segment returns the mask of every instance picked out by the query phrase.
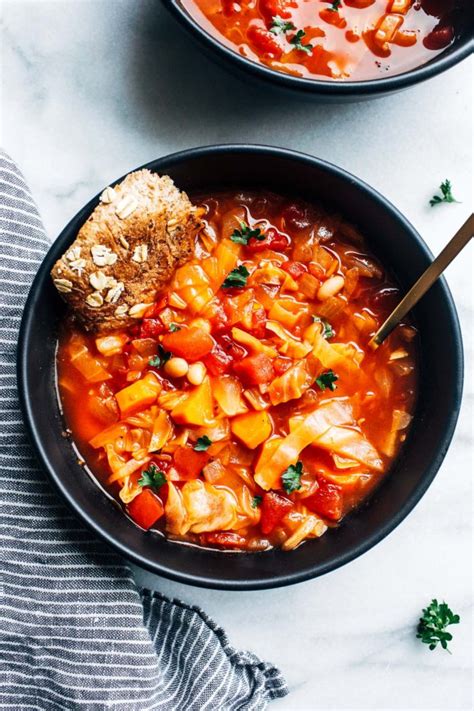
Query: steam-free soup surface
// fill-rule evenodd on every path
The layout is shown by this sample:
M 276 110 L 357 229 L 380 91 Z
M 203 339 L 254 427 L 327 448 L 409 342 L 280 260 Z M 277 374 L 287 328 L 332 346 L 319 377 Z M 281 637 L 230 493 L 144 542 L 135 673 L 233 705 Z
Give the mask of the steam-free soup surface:
M 183 0 L 184 7 L 206 30 L 245 57 L 282 72 L 306 78 L 346 80 L 367 80 L 404 72 L 427 62 L 452 43 L 467 11 L 462 0 L 206 0 Z
M 371 254 L 357 228 L 320 208 L 272 194 L 231 193 L 198 197 L 205 211 L 204 228 L 197 240 L 194 257 L 175 272 L 169 287 L 154 304 L 139 307 L 135 326 L 100 337 L 85 334 L 70 320 L 64 326 L 58 352 L 58 382 L 66 419 L 76 444 L 93 473 L 140 527 L 157 529 L 170 538 L 207 546 L 254 551 L 280 546 L 289 551 L 307 539 L 319 537 L 368 495 L 387 471 L 407 435 L 414 406 L 416 375 L 416 331 L 408 322 L 399 326 L 378 350 L 372 352 L 367 343 L 399 298 L 399 291 L 382 264 Z

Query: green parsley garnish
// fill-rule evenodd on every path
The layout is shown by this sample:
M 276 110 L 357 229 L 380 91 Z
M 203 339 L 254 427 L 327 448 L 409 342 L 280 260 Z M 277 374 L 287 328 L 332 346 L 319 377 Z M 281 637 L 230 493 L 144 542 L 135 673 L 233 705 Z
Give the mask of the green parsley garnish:
M 301 488 L 301 480 L 302 470 L 303 466 L 301 461 L 298 461 L 296 465 L 290 465 L 283 473 L 281 478 L 282 478 L 283 487 L 288 495 L 289 494 Z
M 285 33 L 291 30 L 295 30 L 296 28 L 293 23 L 285 20 L 277 15 L 272 17 L 272 24 L 270 30 L 273 34 L 277 35 L 281 33 Z
M 225 288 L 237 288 L 246 286 L 246 281 L 250 273 L 244 265 L 240 265 L 240 266 L 232 270 L 228 275 L 222 285 L 224 289 Z
M 258 495 L 255 495 L 252 499 L 252 500 L 251 504 L 252 508 L 256 508 L 261 505 L 262 500 L 262 496 Z
M 459 202 L 454 197 L 452 193 L 452 183 L 447 179 L 438 186 L 443 196 L 436 195 L 435 194 L 429 202 L 431 207 L 443 203 L 455 203 Z
M 306 34 L 304 30 L 298 30 L 294 36 L 290 39 L 290 43 L 294 45 L 297 50 L 303 51 L 307 53 L 307 54 L 311 54 L 314 46 L 309 43 L 303 45 L 301 41 Z
M 158 345 L 158 351 L 157 355 L 152 358 L 148 361 L 148 364 L 153 367 L 159 368 L 163 366 L 169 360 L 171 356 L 170 352 L 164 350 L 163 346 Z
M 313 316 L 313 320 L 322 324 L 323 326 L 323 336 L 326 340 L 335 336 L 335 332 L 329 322 L 324 320 L 317 316 Z
M 169 331 L 172 332 L 176 332 L 182 329 L 181 328 L 181 327 L 174 323 L 171 323 L 169 327 Z
M 212 442 L 206 435 L 203 436 L 198 438 L 195 445 L 194 445 L 193 449 L 198 452 L 201 451 L 205 451 L 211 446 Z
M 166 477 L 164 472 L 160 471 L 155 464 L 150 464 L 148 468 L 142 472 L 140 479 L 138 480 L 138 484 L 143 487 L 148 486 L 155 489 L 159 489 L 166 481 Z
M 247 245 L 250 239 L 254 238 L 261 241 L 265 239 L 265 236 L 259 228 L 251 228 L 242 221 L 240 224 L 240 229 L 235 229 L 230 238 L 234 242 L 240 244 Z
M 337 12 L 341 6 L 341 0 L 333 0 L 330 8 L 329 9 L 329 10 Z
M 453 613 L 445 602 L 440 603 L 434 598 L 428 607 L 422 610 L 423 615 L 420 619 L 417 628 L 417 637 L 424 643 L 429 645 L 429 650 L 434 650 L 440 642 L 441 647 L 449 652 L 448 646 L 448 642 L 452 640 L 452 634 L 444 630 L 450 625 L 460 623 L 460 616 Z
M 335 383 L 338 379 L 338 377 L 332 370 L 328 370 L 320 375 L 315 381 L 319 388 L 324 391 L 327 388 L 333 391 L 337 388 Z

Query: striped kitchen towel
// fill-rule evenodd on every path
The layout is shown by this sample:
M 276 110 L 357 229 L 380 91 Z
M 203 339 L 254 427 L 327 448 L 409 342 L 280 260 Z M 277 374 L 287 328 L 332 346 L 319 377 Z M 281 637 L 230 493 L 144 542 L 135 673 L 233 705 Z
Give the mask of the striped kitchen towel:
M 219 711 L 264 709 L 268 700 L 284 696 L 288 691 L 280 671 L 252 654 L 232 649 L 223 631 L 199 609 L 149 591 L 137 589 L 128 566 L 67 511 L 38 468 L 23 429 L 16 391 L 15 352 L 22 310 L 29 287 L 48 245 L 40 218 L 19 170 L 5 154 L 0 153 L 0 512 L 2 548 L 2 582 L 0 652 L 0 708 L 18 711 L 69 709 L 143 711 L 159 709 L 163 711 Z

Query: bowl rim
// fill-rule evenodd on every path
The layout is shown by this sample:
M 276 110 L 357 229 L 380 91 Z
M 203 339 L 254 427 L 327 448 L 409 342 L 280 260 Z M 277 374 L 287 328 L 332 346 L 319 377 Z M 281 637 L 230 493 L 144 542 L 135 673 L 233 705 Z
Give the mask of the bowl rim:
M 128 560 L 153 573 L 180 583 L 199 587 L 234 591 L 270 589 L 306 581 L 323 575 L 348 563 L 374 547 L 394 530 L 416 506 L 434 479 L 448 451 L 457 422 L 462 399 L 464 364 L 461 330 L 455 305 L 446 280 L 441 276 L 439 282 L 453 328 L 454 338 L 451 344 L 455 366 L 453 376 L 455 383 L 452 406 L 446 417 L 446 429 L 439 443 L 437 453 L 412 493 L 399 510 L 363 540 L 352 545 L 329 561 L 312 564 L 297 572 L 279 574 L 271 578 L 233 579 L 219 579 L 218 574 L 211 576 L 177 571 L 157 561 L 152 561 L 118 540 L 84 510 L 69 491 L 61 476 L 50 462 L 38 431 L 29 393 L 29 373 L 27 359 L 28 345 L 34 320 L 34 305 L 41 295 L 41 288 L 49 276 L 51 255 L 58 241 L 69 235 L 72 225 L 80 218 L 86 218 L 98 202 L 100 192 L 73 216 L 54 241 L 44 257 L 32 283 L 24 307 L 19 331 L 17 353 L 17 376 L 20 405 L 27 432 L 42 467 L 69 507 L 90 529 Z M 158 172 L 187 161 L 216 155 L 243 154 L 282 158 L 311 165 L 355 185 L 370 199 L 378 203 L 400 224 L 427 259 L 432 260 L 433 255 L 417 231 L 398 209 L 377 190 L 344 169 L 322 159 L 290 149 L 258 144 L 216 144 L 179 151 L 148 162 L 132 170 L 148 169 Z M 236 553 L 235 555 L 264 555 L 264 553 Z M 126 174 L 112 181 L 110 185 L 123 180 Z M 234 553 L 224 552 L 227 556 Z
M 361 81 L 346 81 L 342 82 L 304 78 L 283 73 L 240 55 L 206 30 L 184 7 L 179 0 L 162 0 L 163 4 L 189 33 L 205 48 L 209 46 L 227 62 L 236 65 L 260 78 L 278 86 L 308 94 L 315 94 L 326 97 L 334 96 L 341 97 L 368 97 L 400 90 L 429 79 L 447 70 L 467 57 L 473 50 L 474 42 L 467 32 L 465 37 L 461 38 L 458 44 L 454 43 L 451 47 L 451 51 L 443 51 L 427 62 L 399 74 Z

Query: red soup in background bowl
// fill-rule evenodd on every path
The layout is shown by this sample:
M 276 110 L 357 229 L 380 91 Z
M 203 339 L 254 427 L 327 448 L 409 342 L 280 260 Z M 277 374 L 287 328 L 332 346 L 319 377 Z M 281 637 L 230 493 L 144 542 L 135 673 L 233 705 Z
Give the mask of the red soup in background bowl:
M 315 95 L 361 98 L 402 88 L 441 71 L 468 54 L 472 28 L 472 11 L 465 0 L 164 0 L 164 4 L 200 39 L 238 66 L 249 69 L 256 75 L 290 88 L 299 89 Z

